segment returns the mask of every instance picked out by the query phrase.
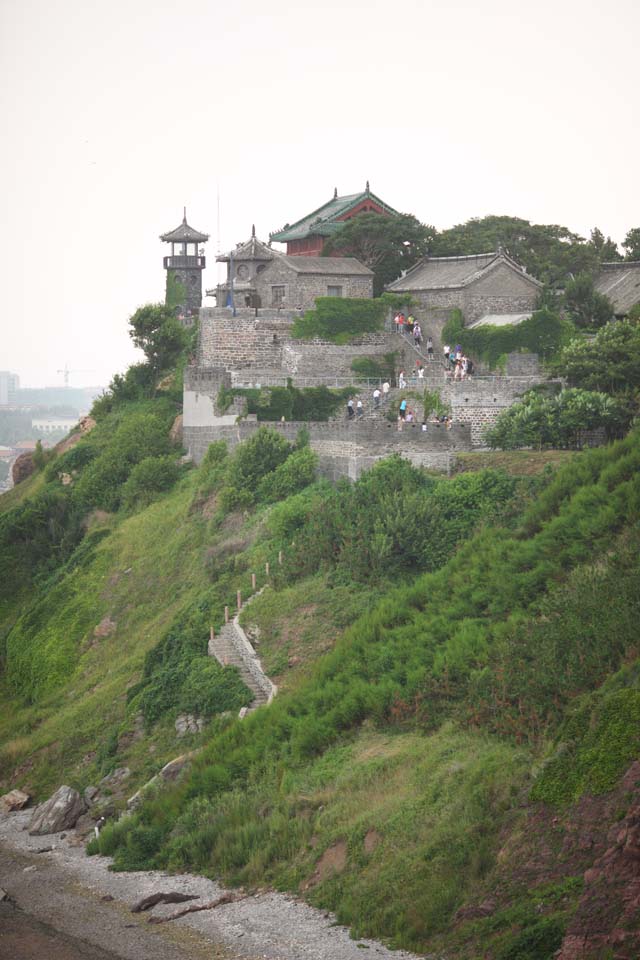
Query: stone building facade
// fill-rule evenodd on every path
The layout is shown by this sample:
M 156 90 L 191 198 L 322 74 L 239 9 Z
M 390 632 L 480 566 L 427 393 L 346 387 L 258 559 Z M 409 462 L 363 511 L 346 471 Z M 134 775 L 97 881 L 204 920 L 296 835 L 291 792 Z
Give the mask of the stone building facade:
M 530 312 L 534 309 L 542 287 L 540 282 L 526 273 L 523 267 L 500 250 L 494 253 L 461 257 L 425 258 L 400 278 L 388 286 L 388 290 L 396 294 L 406 293 L 419 303 L 419 307 L 411 308 L 421 322 L 424 333 L 440 343 L 442 329 L 452 309 L 457 308 L 462 312 L 465 324 L 469 325 L 488 314 L 515 315 Z
M 216 288 L 216 300 L 219 307 L 227 306 L 266 309 L 306 310 L 314 308 L 317 297 L 331 296 L 351 298 L 371 298 L 373 294 L 373 272 L 354 258 L 284 255 L 257 239 L 254 228 L 248 241 L 237 246 L 235 250 L 218 257 L 217 261 L 227 263 L 227 280 Z

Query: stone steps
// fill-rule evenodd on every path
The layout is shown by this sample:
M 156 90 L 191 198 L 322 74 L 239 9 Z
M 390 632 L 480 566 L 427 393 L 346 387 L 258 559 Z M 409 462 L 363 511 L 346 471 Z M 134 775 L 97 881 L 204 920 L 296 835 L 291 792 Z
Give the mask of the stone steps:
M 208 641 L 208 654 L 215 657 L 222 666 L 236 666 L 243 681 L 252 693 L 254 698 L 248 708 L 243 708 L 240 712 L 241 716 L 271 702 L 278 689 L 265 674 L 255 650 L 249 641 L 238 621 L 238 614 L 233 620 L 223 626 L 217 635 Z

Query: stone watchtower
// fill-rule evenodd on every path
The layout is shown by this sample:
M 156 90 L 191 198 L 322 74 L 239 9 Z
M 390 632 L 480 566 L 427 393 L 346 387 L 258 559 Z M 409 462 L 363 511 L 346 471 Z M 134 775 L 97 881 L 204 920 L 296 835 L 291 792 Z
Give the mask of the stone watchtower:
M 208 240 L 210 236 L 199 232 L 188 225 L 185 207 L 182 224 L 174 230 L 160 236 L 161 241 L 171 244 L 171 254 L 163 258 L 163 265 L 167 272 L 165 301 L 168 306 L 175 308 L 177 316 L 185 326 L 191 326 L 202 303 L 202 272 L 207 264 L 203 247 L 198 246 Z

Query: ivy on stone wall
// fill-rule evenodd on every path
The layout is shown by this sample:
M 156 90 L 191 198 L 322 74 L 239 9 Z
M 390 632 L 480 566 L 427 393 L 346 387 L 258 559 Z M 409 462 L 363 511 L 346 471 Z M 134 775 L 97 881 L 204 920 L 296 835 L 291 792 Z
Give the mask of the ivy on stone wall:
M 500 358 L 509 353 L 522 351 L 536 353 L 543 359 L 552 359 L 576 332 L 573 325 L 549 309 L 544 308 L 537 311 L 528 319 L 519 324 L 511 324 L 503 326 L 485 326 L 469 329 L 465 327 L 461 310 L 452 310 L 442 334 L 443 343 L 449 343 L 452 347 L 460 342 L 465 353 L 470 354 L 472 358 L 484 361 L 492 368 L 500 365 Z
M 165 298 L 166 306 L 172 309 L 176 309 L 185 305 L 186 299 L 186 287 L 176 276 L 172 270 L 168 270 L 166 277 L 166 296 Z
M 382 330 L 388 306 L 382 298 L 374 299 L 331 297 L 317 297 L 316 307 L 295 320 L 290 334 L 296 339 L 322 339 L 338 344 L 344 344 L 361 335 Z
M 217 398 L 217 407 L 222 413 L 229 408 L 235 397 L 245 397 L 247 401 L 247 413 L 257 415 L 258 421 L 280 421 L 283 417 L 286 422 L 297 421 L 327 421 L 353 393 L 353 388 L 333 389 L 322 386 L 299 389 L 290 384 L 286 387 L 242 388 L 221 388 Z

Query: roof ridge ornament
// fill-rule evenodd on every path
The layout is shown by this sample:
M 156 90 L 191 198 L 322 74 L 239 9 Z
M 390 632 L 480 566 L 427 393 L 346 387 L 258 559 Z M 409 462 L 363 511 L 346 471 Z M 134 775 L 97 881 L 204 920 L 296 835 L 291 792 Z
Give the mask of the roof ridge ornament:
M 183 209 L 183 224 L 187 224 L 186 206 L 184 206 Z
M 255 238 L 256 236 L 255 224 L 252 224 L 252 230 L 251 234 L 252 238 Z
M 370 192 L 370 184 L 368 179 L 367 178 L 365 192 L 368 195 Z
M 337 187 L 338 186 L 334 187 L 334 195 L 333 199 L 337 199 L 338 197 L 338 191 Z

